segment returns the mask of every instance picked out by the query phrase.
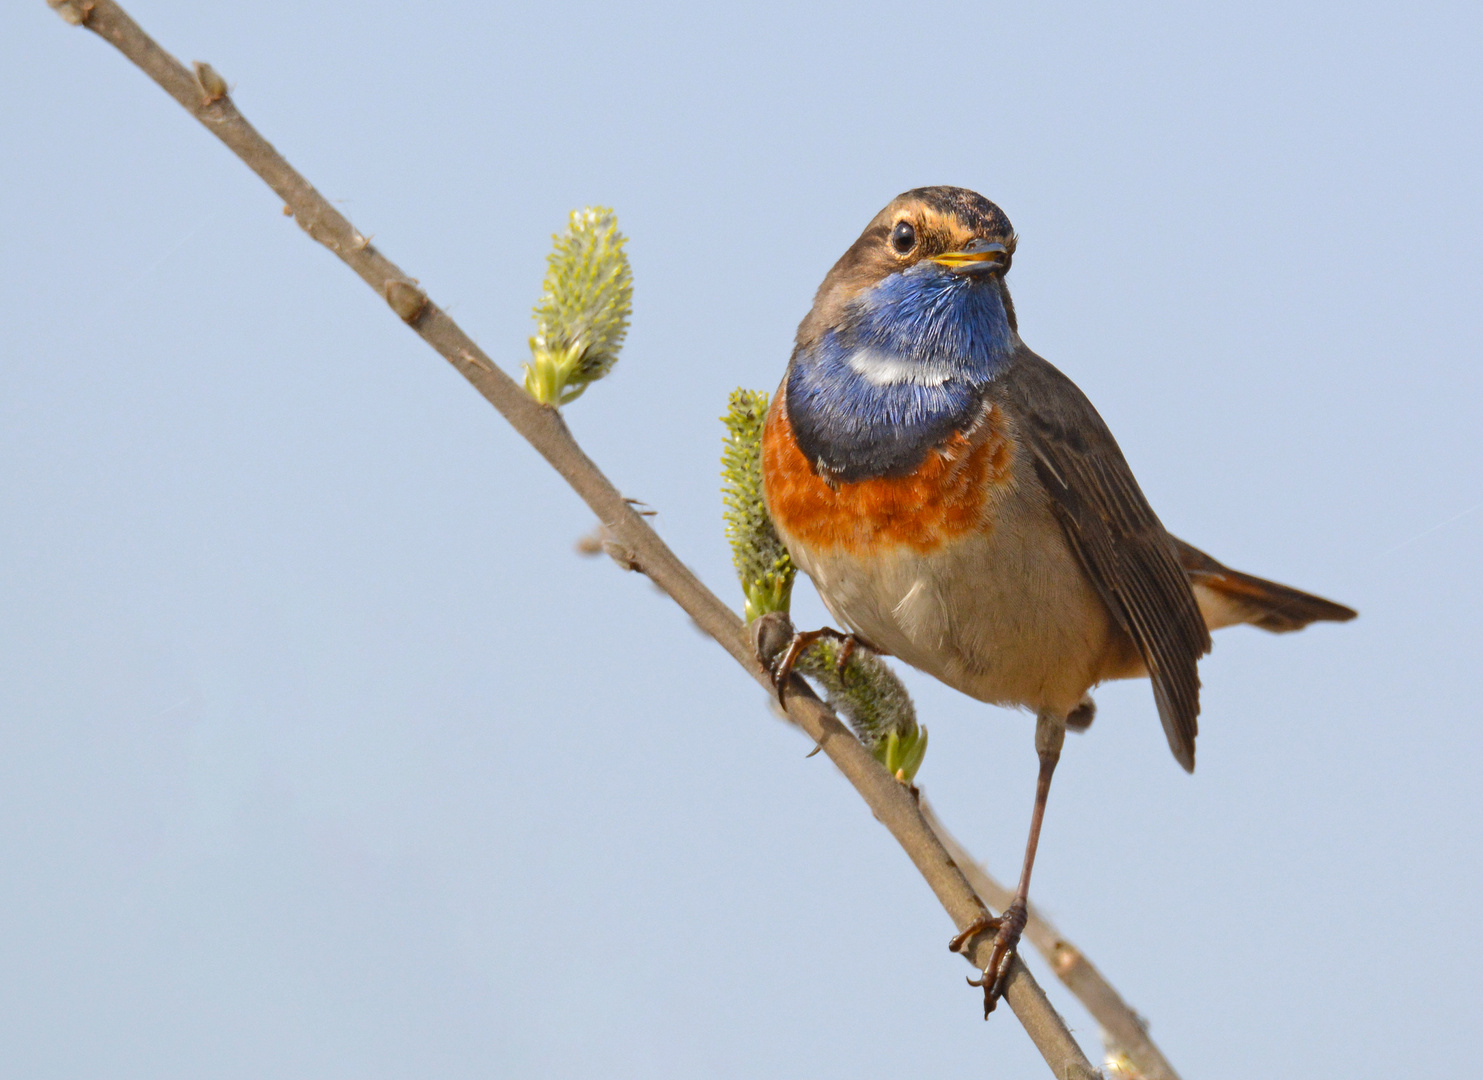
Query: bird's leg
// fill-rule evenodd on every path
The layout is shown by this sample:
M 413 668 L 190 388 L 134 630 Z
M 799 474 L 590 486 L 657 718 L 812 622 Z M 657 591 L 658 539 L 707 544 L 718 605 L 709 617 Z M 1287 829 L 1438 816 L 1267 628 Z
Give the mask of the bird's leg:
M 1014 899 L 1008 908 L 997 918 L 980 920 L 953 939 L 949 947 L 958 952 L 976 934 L 992 928 L 996 932 L 990 958 L 980 978 L 968 980 L 971 986 L 983 987 L 985 1018 L 993 1011 L 1004 989 L 1020 937 L 1027 920 L 1028 891 L 1052 776 L 1058 763 L 1065 735 L 1065 717 L 1043 712 L 1037 718 L 1036 747 L 1039 758 L 1039 771 L 1030 827 L 1021 874 Z
M 848 635 L 829 627 L 816 630 L 795 632 L 787 648 L 774 661 L 771 667 L 771 675 L 780 702 L 783 702 L 784 690 L 793 672 L 795 664 L 805 651 L 819 640 L 830 639 L 842 642 L 845 649 L 852 649 L 853 635 Z

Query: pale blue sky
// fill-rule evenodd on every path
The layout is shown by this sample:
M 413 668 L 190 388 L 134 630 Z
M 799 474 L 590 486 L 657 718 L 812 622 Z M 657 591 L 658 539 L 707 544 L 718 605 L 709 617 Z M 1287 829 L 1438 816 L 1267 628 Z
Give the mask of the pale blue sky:
M 1011 1016 L 981 1023 L 944 915 L 901 853 L 831 766 L 767 711 L 763 693 L 641 578 L 571 554 L 591 517 L 541 461 L 355 277 L 303 236 L 263 185 L 118 54 L 31 0 L 0 14 L 0 910 L 0 1071 L 19 1077 L 1033 1077 L 1044 1069 Z M 504 364 L 519 368 L 550 234 L 582 203 L 612 204 L 631 239 L 637 312 L 618 371 L 567 410 L 573 430 L 624 491 L 658 509 L 657 528 L 715 589 L 737 598 L 719 525 L 717 418 L 731 387 L 774 387 L 818 279 L 883 203 L 912 185 L 959 183 L 999 201 L 1022 237 L 1011 278 L 1025 338 L 1089 392 L 1168 526 L 1225 561 L 1356 605 L 1361 620 L 1285 638 L 1226 630 L 1205 663 L 1199 770 L 1190 778 L 1169 757 L 1146 684 L 1107 688 L 1093 730 L 1069 742 L 1046 823 L 1035 896 L 1142 1012 L 1187 1078 L 1445 1075 L 1466 1067 L 1483 992 L 1479 660 L 1483 533 L 1479 11 L 1477 4 L 1078 7 L 802 5 L 233 4 L 135 0 L 128 9 L 177 56 L 213 62 L 259 128 Z M 1033 780 L 1032 724 L 908 675 L 933 739 L 920 784 L 964 841 L 1006 877 L 1017 863 Z M 1090 1050 L 1094 1023 L 1037 967 Z M 799 622 L 823 619 L 804 587 Z

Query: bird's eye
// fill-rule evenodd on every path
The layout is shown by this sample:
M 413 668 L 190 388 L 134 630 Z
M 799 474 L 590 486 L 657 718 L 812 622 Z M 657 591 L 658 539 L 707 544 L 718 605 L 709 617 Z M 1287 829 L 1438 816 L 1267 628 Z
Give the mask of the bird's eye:
M 895 226 L 890 235 L 890 244 L 897 253 L 906 254 L 916 245 L 916 235 L 914 227 L 908 221 L 901 221 Z

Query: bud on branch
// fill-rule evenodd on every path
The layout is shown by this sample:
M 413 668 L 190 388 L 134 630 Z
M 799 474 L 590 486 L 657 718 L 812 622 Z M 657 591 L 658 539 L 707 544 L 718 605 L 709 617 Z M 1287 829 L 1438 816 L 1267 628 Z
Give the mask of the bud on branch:
M 552 407 L 567 404 L 581 395 L 590 384 L 606 375 L 616 362 L 627 331 L 632 304 L 632 276 L 625 249 L 626 239 L 618 230 L 613 210 L 601 207 L 589 207 L 571 213 L 567 231 L 554 237 L 542 295 L 534 309 L 537 331 L 529 342 L 533 360 L 524 366 L 524 388 L 537 400 Z

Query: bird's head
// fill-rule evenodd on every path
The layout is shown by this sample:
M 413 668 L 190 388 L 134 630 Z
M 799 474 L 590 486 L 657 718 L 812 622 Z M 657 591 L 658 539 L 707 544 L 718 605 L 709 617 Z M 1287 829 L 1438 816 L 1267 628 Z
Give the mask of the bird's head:
M 979 322 L 987 309 L 998 308 L 1010 334 L 1016 330 L 1013 306 L 1004 282 L 1017 242 L 1009 219 L 997 205 L 973 191 L 958 187 L 935 186 L 915 189 L 898 196 L 879 213 L 828 273 L 816 294 L 814 307 L 799 328 L 798 345 L 809 348 L 831 331 L 847 331 L 864 320 L 884 329 L 893 322 L 900 333 L 897 348 L 911 352 L 915 343 L 939 339 L 945 329 L 952 338 L 950 323 Z
M 932 445 L 974 421 L 983 389 L 1009 364 L 1019 345 L 1013 309 L 1003 280 L 1016 245 L 1012 227 L 1000 208 L 972 191 L 951 187 L 925 187 L 902 194 L 881 211 L 827 275 L 799 331 L 786 382 L 787 406 L 798 443 L 814 466 L 838 480 L 894 474 L 913 468 Z

